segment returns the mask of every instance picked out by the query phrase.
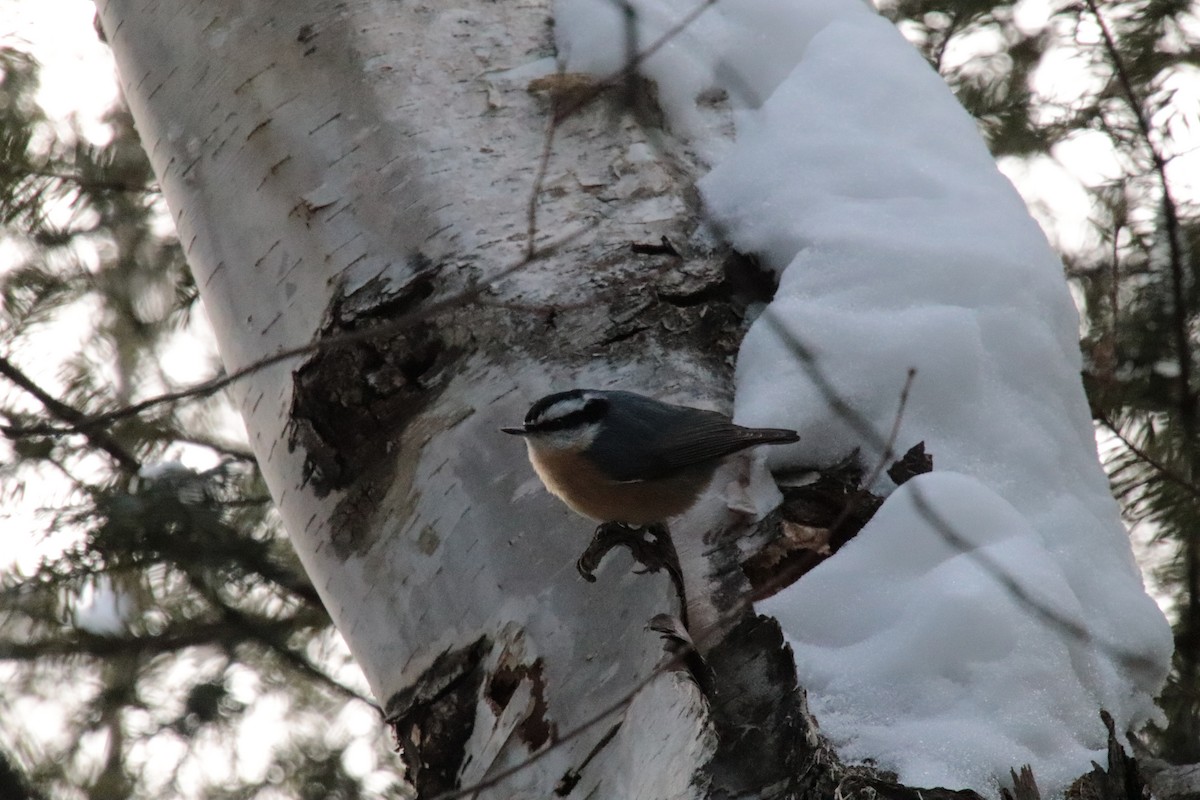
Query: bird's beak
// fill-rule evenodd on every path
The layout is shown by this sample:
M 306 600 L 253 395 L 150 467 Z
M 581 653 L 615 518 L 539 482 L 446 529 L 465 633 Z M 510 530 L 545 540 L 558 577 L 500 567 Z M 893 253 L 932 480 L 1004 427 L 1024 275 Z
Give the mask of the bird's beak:
M 519 427 L 502 427 L 500 430 L 505 433 L 514 435 L 518 435 L 522 436 L 527 433 L 525 426 Z

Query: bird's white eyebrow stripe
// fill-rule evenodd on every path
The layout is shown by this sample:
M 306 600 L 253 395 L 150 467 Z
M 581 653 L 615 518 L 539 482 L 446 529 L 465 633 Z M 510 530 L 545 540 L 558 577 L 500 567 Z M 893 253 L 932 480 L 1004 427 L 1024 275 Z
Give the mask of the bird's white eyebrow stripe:
M 588 399 L 585 395 L 580 397 L 563 400 L 544 410 L 533 422 L 538 423 L 543 423 L 552 420 L 561 419 L 573 413 L 581 411 L 585 408 Z

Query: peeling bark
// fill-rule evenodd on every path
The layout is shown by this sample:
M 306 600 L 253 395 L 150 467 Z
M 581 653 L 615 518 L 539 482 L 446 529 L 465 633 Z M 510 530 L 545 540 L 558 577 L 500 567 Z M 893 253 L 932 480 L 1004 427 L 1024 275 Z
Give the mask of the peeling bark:
M 781 488 L 784 499 L 780 509 L 763 524 L 754 549 L 741 563 L 751 585 L 751 597 L 757 601 L 775 594 L 798 580 L 806 573 L 831 556 L 862 529 L 882 504 L 883 499 L 862 486 L 865 472 L 854 454 L 843 463 L 806 474 L 803 482 L 791 485 L 792 478 L 784 476 Z M 914 476 L 933 470 L 933 459 L 922 442 L 913 446 L 886 470 L 888 475 L 897 486 Z
M 386 716 L 398 746 L 404 752 L 408 778 L 422 796 L 433 796 L 453 789 L 466 752 L 465 747 L 473 729 L 476 696 L 484 677 L 481 662 L 487 643 L 481 639 L 465 650 L 446 651 L 436 659 L 429 669 L 404 691 L 390 698 L 386 706 Z

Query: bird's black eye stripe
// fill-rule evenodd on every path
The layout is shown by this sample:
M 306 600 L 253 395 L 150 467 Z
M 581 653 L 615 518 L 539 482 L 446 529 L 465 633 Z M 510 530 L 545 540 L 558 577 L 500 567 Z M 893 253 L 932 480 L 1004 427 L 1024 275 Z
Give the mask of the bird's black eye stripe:
M 526 430 L 540 432 L 549 432 L 577 427 L 598 421 L 605 415 L 609 403 L 601 398 L 591 398 L 586 401 L 583 407 L 560 417 L 555 417 L 542 421 L 526 422 Z
M 527 427 L 535 425 L 547 410 L 558 403 L 581 398 L 583 393 L 579 390 L 572 390 L 546 396 L 537 401 L 529 410 L 524 421 Z

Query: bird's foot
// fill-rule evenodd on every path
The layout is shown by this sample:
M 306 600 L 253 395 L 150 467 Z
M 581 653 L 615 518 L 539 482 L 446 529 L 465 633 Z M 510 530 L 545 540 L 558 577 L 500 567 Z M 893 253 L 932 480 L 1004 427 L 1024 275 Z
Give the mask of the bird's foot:
M 642 529 L 630 527 L 618 522 L 606 522 L 600 524 L 595 530 L 591 541 L 584 553 L 576 561 L 577 572 L 588 582 L 596 582 L 594 573 L 599 567 L 607 553 L 615 547 L 623 545 L 628 547 L 632 553 L 642 541 Z
M 642 568 L 641 572 L 655 573 L 664 569 L 668 572 L 681 604 L 686 621 L 686 601 L 679 559 L 666 524 L 656 523 L 643 527 L 632 527 L 616 522 L 605 522 L 596 528 L 591 542 L 576 564 L 579 574 L 590 583 L 595 581 L 594 573 L 610 550 L 622 545 L 629 550 L 633 558 Z

